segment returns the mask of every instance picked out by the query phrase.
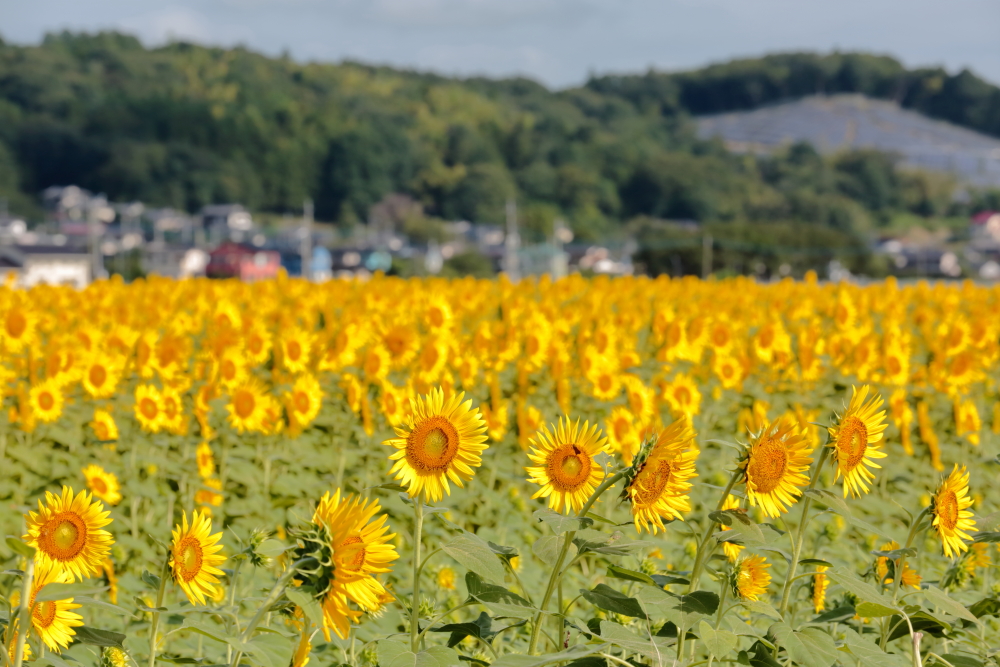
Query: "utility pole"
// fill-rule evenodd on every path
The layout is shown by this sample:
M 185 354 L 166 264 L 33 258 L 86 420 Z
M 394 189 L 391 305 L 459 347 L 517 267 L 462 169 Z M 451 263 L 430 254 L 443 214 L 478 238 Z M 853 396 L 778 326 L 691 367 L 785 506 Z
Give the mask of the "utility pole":
M 553 223 L 553 254 L 551 260 L 551 275 L 554 280 L 565 277 L 567 273 L 567 258 L 564 248 L 564 243 L 569 242 L 572 238 L 572 233 L 561 218 L 556 218 Z
M 518 252 L 520 245 L 520 241 L 517 222 L 517 213 L 516 204 L 513 198 L 508 198 L 506 205 L 506 227 L 503 269 L 512 282 L 518 282 L 520 278 L 520 270 L 518 258 Z
M 709 234 L 703 235 L 702 250 L 702 279 L 706 279 L 712 274 L 713 252 L 713 237 Z
M 92 264 L 91 269 L 91 282 L 106 277 L 103 262 L 103 258 L 101 246 L 102 228 L 103 224 L 98 217 L 98 209 L 94 206 L 90 206 L 87 211 L 88 225 L 88 229 L 90 238 L 91 260 Z
M 313 281 L 312 260 L 313 251 L 312 244 L 313 210 L 313 202 L 309 197 L 304 202 L 304 210 L 303 214 L 302 227 L 300 231 L 300 250 L 302 270 L 301 273 L 302 277 L 309 281 Z

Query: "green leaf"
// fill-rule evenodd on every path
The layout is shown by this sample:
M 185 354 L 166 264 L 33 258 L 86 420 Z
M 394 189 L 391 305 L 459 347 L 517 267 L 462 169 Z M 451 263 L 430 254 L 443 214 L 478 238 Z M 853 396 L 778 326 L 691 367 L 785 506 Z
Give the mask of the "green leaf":
M 592 591 L 580 590 L 581 595 L 592 604 L 599 608 L 626 616 L 645 619 L 647 617 L 638 601 L 604 584 L 598 584 Z
M 654 664 L 669 663 L 667 657 L 673 653 L 669 648 L 673 642 L 663 637 L 643 637 L 632 630 L 614 622 L 603 620 L 600 624 L 600 634 L 601 638 L 629 651 L 638 653 L 654 659 Z
M 203 635 L 220 642 L 235 645 L 240 643 L 239 638 L 228 634 L 222 626 L 208 625 L 186 620 L 181 627 Z
M 491 639 L 495 633 L 491 631 L 492 624 L 492 620 L 486 612 L 481 612 L 480 616 L 473 621 L 447 624 L 436 628 L 431 628 L 430 632 L 446 632 L 451 633 L 447 646 L 452 648 L 469 636 L 485 640 Z
M 26 664 L 30 664 L 34 667 L 75 667 L 81 664 L 75 661 L 64 660 L 62 657 L 48 653 L 45 657 L 34 660 L 30 663 L 24 663 Z
M 285 595 L 289 600 L 300 608 L 312 624 L 316 627 L 322 628 L 324 623 L 322 608 L 319 602 L 312 593 L 312 589 L 307 589 L 288 587 L 285 591 Z
M 666 619 L 676 624 L 684 622 L 684 613 L 677 609 L 678 599 L 676 595 L 670 594 L 655 586 L 642 586 L 635 596 L 641 607 L 648 617 L 652 619 Z
M 536 656 L 532 656 L 521 654 L 509 653 L 505 654 L 492 663 L 492 667 L 543 667 L 550 664 L 575 660 L 599 653 L 607 649 L 609 645 L 605 643 L 597 643 L 593 644 L 580 644 L 572 646 L 558 653 Z M 380 667 L 388 667 L 382 664 L 380 660 Z
M 607 576 L 630 581 L 634 581 L 651 585 L 656 585 L 653 579 L 648 575 L 641 572 L 630 570 L 614 565 L 609 565 L 607 569 Z
M 9 535 L 6 539 L 7 546 L 13 550 L 17 554 L 29 559 L 33 559 L 35 555 L 35 549 L 29 546 L 20 539 Z
M 594 520 L 586 517 L 573 517 L 562 515 L 548 508 L 534 511 L 533 517 L 539 521 L 544 522 L 549 525 L 555 534 L 561 534 L 570 531 L 575 531 L 588 528 L 594 524 Z
M 106 602 L 83 596 L 74 596 L 74 602 L 78 604 L 95 607 L 109 612 L 124 616 L 132 616 L 133 613 L 119 606 Z
M 551 567 L 554 567 L 563 543 L 564 538 L 561 536 L 544 536 L 535 540 L 532 546 L 532 552 L 537 557 L 545 564 Z
M 141 576 L 142 581 L 153 588 L 158 589 L 160 585 L 160 577 L 151 573 L 144 569 Z
M 837 649 L 833 638 L 825 632 L 815 627 L 808 627 L 801 631 L 793 631 L 791 627 L 783 622 L 772 624 L 768 633 L 775 638 L 778 644 L 783 647 L 794 662 L 809 667 L 829 667 L 837 661 L 841 654 Z
M 274 632 L 264 632 L 255 636 L 247 642 L 243 648 L 251 661 L 263 667 L 287 667 L 290 663 L 294 653 L 294 646 L 291 640 Z
M 826 506 L 844 518 L 846 522 L 859 529 L 866 532 L 878 535 L 888 540 L 894 539 L 881 529 L 853 516 L 849 507 L 843 498 L 825 489 L 811 489 L 805 491 L 805 495 L 809 496 L 818 502 Z
M 963 605 L 950 597 L 947 593 L 933 586 L 929 586 L 921 590 L 925 598 L 946 613 L 974 623 L 979 624 L 978 618 Z
M 757 641 L 752 647 L 753 654 L 748 656 L 748 660 L 751 667 L 785 667 L 773 658 L 770 650 L 763 641 Z
M 857 605 L 855 612 L 862 618 L 879 618 L 898 614 L 900 610 L 877 603 L 869 602 L 862 602 Z
M 695 591 L 689 594 L 683 595 L 678 598 L 680 603 L 677 608 L 686 613 L 696 613 L 706 615 L 714 614 L 718 608 L 720 601 L 719 597 L 716 593 L 702 590 L 700 591 Z
M 513 558 L 518 556 L 519 552 L 517 548 L 495 544 L 491 541 L 487 541 L 487 544 L 494 554 L 508 562 Z
M 773 606 L 766 602 L 759 600 L 744 600 L 739 603 L 749 611 L 762 614 L 776 620 L 781 620 L 782 618 L 780 614 Z
M 690 580 L 684 577 L 675 575 L 653 574 L 651 577 L 656 585 L 662 588 L 663 587 L 671 584 L 684 585 L 690 585 Z
M 923 632 L 937 638 L 943 637 L 947 633 L 951 632 L 951 625 L 937 618 L 925 611 L 919 611 L 910 614 L 909 616 L 914 632 Z M 909 627 L 900 616 L 894 616 L 889 619 L 889 628 L 895 628 L 891 631 L 888 642 L 909 635 Z
M 847 650 L 863 665 L 877 665 L 881 667 L 909 667 L 909 662 L 903 656 L 885 653 L 876 643 L 858 634 L 853 628 L 847 627 L 841 630 L 844 634 L 844 644 Z
M 1000 600 L 994 597 L 985 598 L 969 606 L 968 609 L 978 618 L 985 616 L 996 616 L 1000 615 Z
M 903 548 L 886 551 L 874 550 L 869 553 L 878 557 L 884 557 L 893 560 L 897 560 L 903 557 L 911 558 L 917 556 L 918 550 L 914 547 L 907 548 Z
M 984 663 L 978 659 L 972 656 L 950 653 L 946 653 L 940 656 L 954 667 L 983 667 Z M 945 667 L 946 663 L 936 660 L 926 664 L 935 666 L 938 665 Z
M 127 639 L 126 635 L 120 633 L 84 626 L 74 628 L 75 640 L 82 643 L 102 647 L 115 647 L 124 650 L 125 648 L 123 642 Z
M 503 587 L 486 583 L 480 576 L 473 572 L 468 572 L 465 579 L 470 597 L 483 604 L 500 616 L 511 616 L 519 618 L 527 618 L 537 611 L 527 600 Z
M 1000 532 L 982 531 L 971 535 L 973 543 L 996 543 L 1000 542 Z
M 505 571 L 501 562 L 485 540 L 469 532 L 464 532 L 455 536 L 443 546 L 442 550 L 469 570 L 478 574 L 490 583 L 502 584 L 505 577 Z
M 286 551 L 290 547 L 275 539 L 267 539 L 260 543 L 254 550 L 258 555 L 270 558 L 276 558 Z
M 711 654 L 720 660 L 728 656 L 736 647 L 738 643 L 738 637 L 733 633 L 726 630 L 715 630 L 706 621 L 702 620 L 699 625 L 699 630 L 700 638 Z
M 825 573 L 830 580 L 838 584 L 848 592 L 857 597 L 860 601 L 873 603 L 885 606 L 892 606 L 891 599 L 884 595 L 871 584 L 861 580 L 851 571 L 845 568 L 835 568 Z
M 821 623 L 840 622 L 851 619 L 855 616 L 856 610 L 854 606 L 848 605 L 844 605 L 824 612 L 813 618 L 810 623 Z
M 821 559 L 811 558 L 805 558 L 798 561 L 800 565 L 813 565 L 820 566 L 833 567 L 832 563 Z
M 87 596 L 105 591 L 108 587 L 96 588 L 93 586 L 80 583 L 73 584 L 59 583 L 49 583 L 42 587 L 35 598 L 37 602 L 66 600 L 80 596 Z

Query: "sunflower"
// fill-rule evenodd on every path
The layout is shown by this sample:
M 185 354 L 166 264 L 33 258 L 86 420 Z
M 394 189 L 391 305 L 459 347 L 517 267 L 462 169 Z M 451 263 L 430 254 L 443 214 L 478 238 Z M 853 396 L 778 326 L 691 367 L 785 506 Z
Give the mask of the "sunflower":
M 122 499 L 119 483 L 117 478 L 113 473 L 109 473 L 99 466 L 92 464 L 84 468 L 82 471 L 86 479 L 87 486 L 93 493 L 93 495 L 111 506 L 117 505 Z
M 122 371 L 117 364 L 112 363 L 109 357 L 105 354 L 98 353 L 90 356 L 83 365 L 81 382 L 84 388 L 92 398 L 108 398 L 114 395 Z
M 33 343 L 36 337 L 36 330 L 37 324 L 35 314 L 20 305 L 16 305 L 7 311 L 3 318 L 2 339 L 7 352 L 16 353 Z
M 341 638 L 346 638 L 350 629 L 350 622 L 361 615 L 348 607 L 349 600 L 368 612 L 378 610 L 386 591 L 383 585 L 374 575 L 389 572 L 391 563 L 399 557 L 391 542 L 395 537 L 386 525 L 387 518 L 377 500 L 367 501 L 352 496 L 342 497 L 339 489 L 332 496 L 327 492 L 317 506 L 310 526 L 301 537 L 299 557 L 310 555 L 320 562 L 315 572 L 300 575 L 300 582 L 309 585 L 322 599 L 325 637 L 329 638 L 331 629 Z
M 76 633 L 73 629 L 84 625 L 82 617 L 71 610 L 80 608 L 80 604 L 74 604 L 73 598 L 61 600 L 36 602 L 36 597 L 42 588 L 51 583 L 67 584 L 72 582 L 72 576 L 56 564 L 49 562 L 37 562 L 36 564 L 29 605 L 31 612 L 32 628 L 39 636 L 47 648 L 56 653 L 68 647 Z M 14 591 L 11 597 L 11 607 L 16 608 L 20 603 L 20 591 Z M 24 656 L 28 655 L 27 644 Z
M 438 588 L 445 590 L 455 590 L 456 574 L 454 569 L 446 566 L 441 568 L 437 573 L 436 580 Z
M 815 613 L 819 614 L 825 607 L 826 591 L 830 583 L 825 571 L 829 569 L 828 566 L 821 566 L 817 566 L 816 572 L 812 578 L 812 600 Z
M 300 429 L 309 425 L 317 416 L 321 408 L 324 394 L 317 379 L 310 374 L 304 374 L 297 378 L 291 392 L 286 394 L 286 409 L 291 423 Z
M 71 487 L 63 486 L 60 496 L 47 491 L 44 505 L 38 500 L 39 509 L 25 516 L 27 533 L 23 537 L 26 543 L 37 550 L 36 559 L 41 564 L 53 564 L 64 569 L 74 578 L 82 580 L 100 573 L 103 561 L 107 557 L 113 542 L 111 534 L 102 528 L 112 522 L 101 501 L 94 501 L 91 494 L 82 491 L 74 497 Z
M 771 566 L 764 557 L 755 555 L 742 558 L 734 565 L 731 576 L 731 583 L 734 594 L 741 600 L 757 600 L 766 593 L 771 580 L 771 575 L 767 571 Z
M 226 389 L 230 389 L 244 383 L 249 373 L 246 356 L 242 355 L 232 348 L 223 352 L 218 359 L 216 366 L 217 377 L 220 385 Z
M 967 551 L 968 547 L 963 540 L 972 540 L 967 532 L 976 529 L 972 511 L 968 511 L 974 502 L 969 496 L 969 474 L 965 467 L 956 464 L 948 477 L 941 483 L 932 500 L 933 526 L 937 531 L 942 542 L 944 554 L 949 558 Z
M 279 340 L 280 357 L 283 368 L 291 373 L 296 374 L 306 371 L 310 361 L 313 344 L 313 336 L 301 329 L 292 329 L 281 336 Z
M 154 433 L 160 432 L 163 425 L 163 417 L 161 407 L 161 393 L 154 385 L 143 384 L 136 387 L 135 394 L 135 416 L 140 425 L 144 430 Z
M 702 396 L 693 379 L 685 373 L 678 373 L 672 382 L 663 385 L 662 396 L 669 406 L 672 413 L 676 416 L 684 414 L 690 416 L 697 415 L 700 411 Z
M 609 448 L 620 456 L 626 465 L 631 465 L 633 458 L 638 451 L 641 443 L 640 435 L 635 423 L 635 419 L 629 409 L 622 406 L 614 407 L 604 426 L 608 434 Z
M 735 563 L 737 560 L 741 551 L 746 547 L 731 541 L 725 541 L 722 544 L 724 554 L 730 563 Z M 721 507 L 722 511 L 733 510 L 744 512 L 741 508 L 741 500 L 739 497 L 729 494 Z
M 966 399 L 963 401 L 955 400 L 954 413 L 957 433 L 961 436 L 965 437 L 971 444 L 978 446 L 980 443 L 981 420 L 976 405 L 972 399 Z
M 222 536 L 222 532 L 211 535 L 211 519 L 203 513 L 197 511 L 192 513 L 191 523 L 189 528 L 186 512 L 182 513 L 182 523 L 174 527 L 170 555 L 170 565 L 174 579 L 180 586 L 191 604 L 205 606 L 206 595 L 211 597 L 219 581 L 218 577 L 225 574 L 217 567 L 226 561 L 225 557 L 217 552 L 222 551 L 222 545 L 218 543 Z
M 165 388 L 161 393 L 162 419 L 162 426 L 164 430 L 170 433 L 181 435 L 185 434 L 187 429 L 187 420 L 183 409 L 182 400 L 179 392 L 169 388 Z
M 262 383 L 254 377 L 233 390 L 227 407 L 230 424 L 240 433 L 251 431 L 262 431 L 267 417 L 266 411 L 267 403 Z
M 369 347 L 365 353 L 362 367 L 366 378 L 371 383 L 377 383 L 385 379 L 390 369 L 391 365 L 390 356 L 385 347 L 380 344 L 376 344 Z
M 882 440 L 885 427 L 885 410 L 880 410 L 882 399 L 876 394 L 866 402 L 870 387 L 866 385 L 859 390 L 854 388 L 851 400 L 846 411 L 836 426 L 829 428 L 830 446 L 836 448 L 837 478 L 844 477 L 844 496 L 850 495 L 857 497 L 869 491 L 868 483 L 874 481 L 874 475 L 867 467 L 880 468 L 873 460 L 888 456 L 873 444 Z
M 607 402 L 613 401 L 621 394 L 622 384 L 620 374 L 611 362 L 602 357 L 593 364 L 587 375 L 592 384 L 592 395 L 599 400 Z
M 405 418 L 408 401 L 405 388 L 396 388 L 391 382 L 386 381 L 381 383 L 380 400 L 380 407 L 384 417 L 389 425 L 393 425 L 401 423 Z
M 211 478 L 215 472 L 215 463 L 213 451 L 210 445 L 207 441 L 203 441 L 198 446 L 196 450 L 196 458 L 199 474 L 203 479 Z
M 643 529 L 655 534 L 664 528 L 663 518 L 670 520 L 683 520 L 683 513 L 692 510 L 688 493 L 692 485 L 688 480 L 696 476 L 695 465 L 699 452 L 694 440 L 696 435 L 688 419 L 682 417 L 668 426 L 658 434 L 645 460 L 637 464 L 634 476 L 626 485 L 625 491 L 631 503 L 631 509 L 637 530 L 640 534 Z
M 270 355 L 272 345 L 271 336 L 267 329 L 260 325 L 254 324 L 247 333 L 244 343 L 244 355 L 249 364 L 257 366 L 265 363 Z
M 809 455 L 809 443 L 792 421 L 781 417 L 774 422 L 761 428 L 752 438 L 740 463 L 745 473 L 747 496 L 752 506 L 760 506 L 768 517 L 777 518 L 791 506 L 802 495 L 801 487 L 805 487 L 809 481 L 806 472 L 813 460 Z
M 605 476 L 604 470 L 593 458 L 598 454 L 606 451 L 607 442 L 596 425 L 590 427 L 589 422 L 570 422 L 568 418 L 563 418 L 551 429 L 543 426 L 531 441 L 533 447 L 528 453 L 529 459 L 537 465 L 525 468 L 529 475 L 529 482 L 538 484 L 542 487 L 531 498 L 548 498 L 549 508 L 559 512 L 563 506 L 568 511 L 579 511 L 590 495 Z
M 117 604 L 119 588 L 119 582 L 113 561 L 110 557 L 105 559 L 102 566 L 104 578 L 107 582 L 109 590 L 108 591 L 109 601 L 113 604 Z
M 481 466 L 481 453 L 488 447 L 484 433 L 486 426 L 479 410 L 473 409 L 471 400 L 463 403 L 464 392 L 446 399 L 442 390 L 438 388 L 412 402 L 412 410 L 404 425 L 395 427 L 396 437 L 383 442 L 397 449 L 388 457 L 395 462 L 390 472 L 407 487 L 408 493 L 414 498 L 422 494 L 431 502 L 436 502 L 450 492 L 449 480 L 461 488 L 464 481 L 470 481 L 474 474 L 473 468 Z
M 95 436 L 99 442 L 110 442 L 118 440 L 119 436 L 118 428 L 112 415 L 107 410 L 96 409 L 94 413 L 93 419 L 90 424 Z
M 526 451 L 529 447 L 530 441 L 542 424 L 543 420 L 541 412 L 535 407 L 520 401 L 517 408 L 517 415 L 518 443 L 521 448 Z
M 901 585 L 919 589 L 923 578 L 904 561 L 903 572 L 902 571 Z M 884 556 L 879 556 L 876 561 L 875 570 L 880 583 L 889 584 L 893 582 L 892 578 L 886 578 L 889 574 L 889 558 Z M 879 546 L 879 551 L 887 552 L 900 549 L 900 545 L 893 540 Z
M 654 417 L 655 409 L 654 401 L 655 397 L 655 392 L 646 386 L 641 379 L 633 375 L 627 375 L 624 379 L 626 393 L 632 414 L 638 419 L 640 424 L 644 425 L 648 425 Z
M 128 667 L 129 663 L 129 658 L 126 652 L 117 647 L 105 647 L 102 651 L 101 661 L 99 667 Z
M 34 418 L 44 423 L 55 422 L 63 412 L 64 400 L 60 385 L 55 380 L 47 380 L 32 387 L 29 393 L 29 402 Z
M 742 388 L 744 373 L 744 369 L 741 363 L 734 357 L 728 354 L 715 353 L 713 360 L 713 371 L 718 379 L 723 388 L 739 390 Z

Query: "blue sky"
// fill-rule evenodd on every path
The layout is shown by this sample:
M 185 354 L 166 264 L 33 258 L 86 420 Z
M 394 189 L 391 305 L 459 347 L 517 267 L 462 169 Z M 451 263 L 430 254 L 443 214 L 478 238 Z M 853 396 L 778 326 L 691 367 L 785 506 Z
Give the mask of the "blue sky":
M 527 75 L 553 87 L 581 84 L 589 73 L 634 72 L 653 67 L 670 70 L 685 69 L 737 57 L 792 50 L 862 50 L 893 55 L 908 65 L 942 65 L 953 71 L 965 66 L 996 83 L 1000 80 L 1000 0 L 581 0 L 101 0 L 0 0 L 0 36 L 9 41 L 36 44 L 46 31 L 116 29 L 135 34 L 151 46 L 176 38 L 217 45 L 243 44 L 271 55 L 287 51 L 298 60 L 337 61 L 347 59 L 455 74 Z

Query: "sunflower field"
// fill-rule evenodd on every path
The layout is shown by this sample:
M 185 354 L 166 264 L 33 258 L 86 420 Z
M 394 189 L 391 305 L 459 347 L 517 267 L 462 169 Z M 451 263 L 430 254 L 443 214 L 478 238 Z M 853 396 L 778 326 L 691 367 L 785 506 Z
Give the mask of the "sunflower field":
M 150 280 L 97 282 L 86 289 L 0 287 L 0 525 L 0 667 L 201 665 L 271 667 L 625 667 L 686 665 L 967 667 L 1000 663 L 1000 463 L 1000 288 L 964 283 L 824 284 L 817 282 L 640 278 L 506 281 L 376 278 L 363 282 Z

